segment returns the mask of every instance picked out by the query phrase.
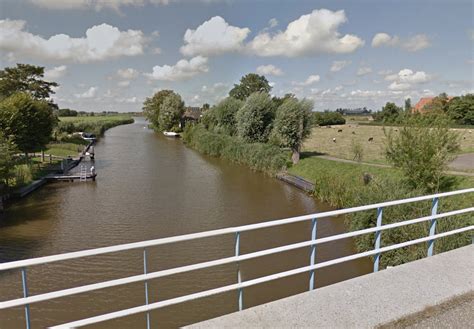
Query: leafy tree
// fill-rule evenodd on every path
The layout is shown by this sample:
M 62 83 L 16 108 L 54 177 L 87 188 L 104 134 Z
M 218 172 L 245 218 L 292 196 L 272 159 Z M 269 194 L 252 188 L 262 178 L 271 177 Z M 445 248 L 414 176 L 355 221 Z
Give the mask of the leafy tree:
M 75 117 L 79 114 L 78 113 L 77 111 L 66 108 L 64 109 L 59 109 L 57 112 L 59 117 Z
M 216 121 L 216 125 L 215 129 L 219 132 L 224 133 L 230 135 L 235 135 L 237 131 L 236 124 L 236 115 L 239 109 L 243 106 L 244 102 L 240 100 L 236 99 L 232 97 L 227 97 L 215 106 L 213 108 L 214 113 Z
M 283 103 L 285 100 L 293 98 L 297 98 L 296 97 L 295 95 L 291 93 L 288 93 L 283 96 L 284 97 L 280 97 L 274 96 L 272 99 L 273 103 L 274 101 L 275 107 L 275 108 L 279 108 Z
M 267 142 L 269 134 L 272 129 L 272 124 L 275 114 L 274 104 L 268 93 L 263 92 L 257 92 L 250 95 L 246 100 L 244 106 L 241 107 L 237 113 L 236 117 L 237 123 L 237 135 L 245 141 L 248 142 Z
M 411 100 L 412 99 L 408 98 L 406 100 L 405 98 L 405 103 L 404 107 L 405 113 L 411 113 L 411 108 L 412 108 L 411 104 Z
M 282 147 L 289 147 L 292 151 L 292 160 L 295 165 L 299 160 L 301 147 L 303 140 L 309 136 L 311 131 L 311 111 L 313 107 L 312 102 L 305 100 L 299 101 L 295 98 L 292 97 L 285 100 L 281 106 L 277 109 L 272 134 L 272 140 Z
M 468 94 L 463 96 L 453 98 L 448 104 L 447 108 L 447 112 L 451 119 L 453 119 L 456 123 L 464 125 L 474 125 L 474 94 Z
M 375 114 L 374 119 L 377 121 L 381 121 L 385 123 L 393 123 L 398 121 L 401 119 L 401 115 L 403 111 L 401 107 L 398 107 L 395 103 L 389 102 L 388 101 L 384 107 L 382 107 L 382 111 L 379 112 Z
M 13 171 L 15 163 L 14 160 L 14 156 L 17 151 L 16 145 L 13 142 L 13 138 L 5 136 L 0 130 L 0 181 L 4 182 L 6 186 L 8 186 L 8 182 L 11 177 L 13 177 Z
M 210 109 L 210 104 L 206 103 L 204 104 L 203 104 L 201 109 L 203 113 L 204 113 Z
M 233 97 L 237 99 L 244 100 L 252 94 L 256 92 L 269 93 L 272 88 L 269 84 L 267 79 L 263 76 L 254 73 L 250 73 L 242 77 L 239 84 L 234 84 L 234 87 L 229 91 L 229 96 Z
M 421 116 L 411 116 L 404 119 L 402 128 L 399 128 L 399 134 L 394 134 L 391 128 L 387 133 L 386 131 L 387 143 L 385 152 L 387 160 L 402 171 L 408 184 L 413 188 L 419 188 L 431 192 L 446 188 L 450 181 L 444 176 L 444 172 L 447 167 L 448 163 L 454 159 L 455 153 L 459 148 L 459 134 L 449 129 L 450 122 L 446 115 L 439 115 L 435 120 Z
M 17 93 L 7 98 L 0 102 L 0 129 L 6 136 L 12 136 L 13 141 L 22 152 L 31 152 L 43 149 L 50 140 L 53 129 L 57 123 L 57 119 L 47 101 L 34 99 L 31 95 L 24 93 Z
M 446 93 L 441 93 L 436 97 L 429 103 L 422 108 L 428 112 L 426 113 L 433 113 L 435 114 L 446 113 L 448 109 L 448 104 L 450 100 Z
M 179 125 L 181 118 L 184 113 L 184 103 L 179 95 L 175 93 L 173 93 L 165 97 L 160 107 L 159 112 L 159 116 L 158 120 L 160 129 L 166 131 L 175 131 L 179 130 Z
M 144 115 L 152 124 L 156 129 L 159 129 L 159 120 L 160 108 L 164 101 L 166 97 L 170 95 L 175 94 L 173 90 L 160 90 L 151 97 L 146 98 L 143 105 L 143 111 Z
M 26 64 L 17 64 L 17 67 L 8 67 L 0 71 L 0 99 L 6 98 L 16 93 L 21 92 L 27 93 L 37 99 L 49 99 L 51 94 L 54 94 L 53 87 L 57 87 L 59 85 L 54 82 L 48 82 L 43 80 L 44 74 L 44 67 L 37 66 Z

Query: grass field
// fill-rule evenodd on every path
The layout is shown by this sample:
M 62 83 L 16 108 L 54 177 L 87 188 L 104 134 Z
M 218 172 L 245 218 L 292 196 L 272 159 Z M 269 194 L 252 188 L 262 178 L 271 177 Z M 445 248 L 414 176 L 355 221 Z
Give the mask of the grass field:
M 386 160 L 384 154 L 385 140 L 384 127 L 378 126 L 374 126 L 360 125 L 348 122 L 346 125 L 313 128 L 311 136 L 305 142 L 303 146 L 303 152 L 307 152 L 322 153 L 343 159 L 354 160 L 353 143 L 359 143 L 362 148 L 362 162 L 385 164 Z M 461 148 L 460 153 L 467 153 L 474 152 L 474 130 L 468 129 L 453 129 L 461 133 Z M 388 127 L 385 129 L 399 129 L 396 127 Z M 373 141 L 369 142 L 369 138 L 373 138 Z M 335 143 L 332 138 L 336 138 Z M 342 132 L 337 131 L 342 130 Z
M 72 123 L 86 122 L 90 123 L 94 122 L 104 122 L 117 121 L 126 120 L 131 118 L 131 116 L 126 114 L 122 115 L 118 114 L 120 115 L 114 115 L 98 116 L 100 115 L 93 116 L 89 116 L 67 117 L 59 117 L 60 121 L 65 122 L 74 122 Z

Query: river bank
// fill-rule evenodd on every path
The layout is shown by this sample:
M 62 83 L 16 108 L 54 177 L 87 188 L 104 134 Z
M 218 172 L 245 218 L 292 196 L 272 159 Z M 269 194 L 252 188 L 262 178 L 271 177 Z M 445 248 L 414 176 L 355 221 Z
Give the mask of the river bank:
M 289 152 L 274 146 L 270 154 L 263 154 L 257 151 L 262 147 L 259 143 L 249 144 L 240 142 L 237 138 L 209 131 L 199 124 L 184 131 L 184 140 L 187 145 L 205 154 L 220 157 L 237 163 L 246 165 L 255 170 L 264 172 L 289 183 L 309 193 L 315 198 L 338 208 L 346 208 L 424 195 L 426 191 L 410 188 L 405 184 L 402 173 L 394 168 L 333 161 L 321 158 L 311 152 L 303 153 L 299 164 L 293 165 L 289 162 Z M 416 218 L 422 214 L 429 214 L 431 205 L 428 203 L 415 206 L 407 205 L 396 207 L 384 213 L 384 224 Z M 393 266 L 422 258 L 426 255 L 426 246 L 418 245 L 408 250 L 399 250 L 388 253 L 381 258 L 381 267 Z M 429 230 L 428 223 L 423 223 L 385 233 L 382 246 L 398 243 L 426 235 Z M 360 212 L 346 217 L 346 230 L 353 231 L 375 226 L 377 217 L 375 213 Z M 436 244 L 435 252 L 444 252 L 470 243 L 470 237 L 468 233 L 447 238 Z M 443 203 L 437 211 L 441 212 L 468 207 L 474 203 L 473 196 L 462 195 L 453 197 Z M 474 186 L 474 177 L 466 176 L 449 176 L 445 179 L 451 185 L 450 189 L 460 189 Z M 372 249 L 376 239 L 372 235 L 356 237 L 357 252 L 364 252 Z M 474 225 L 474 217 L 467 215 L 460 216 L 457 225 Z M 438 230 L 450 229 L 454 223 L 445 221 L 439 225 Z M 274 163 L 272 155 L 279 155 L 282 161 Z M 269 150 L 272 145 L 265 144 Z
M 57 143 L 49 144 L 45 153 L 38 155 L 34 154 L 29 156 L 29 166 L 31 166 L 31 161 L 36 162 L 44 167 L 40 171 L 29 174 L 30 178 L 26 181 L 10 188 L 0 194 L 1 204 L 0 211 L 4 211 L 5 207 L 17 200 L 26 196 L 40 188 L 49 181 L 47 177 L 52 174 L 66 173 L 80 164 L 95 141 L 86 141 L 79 137 L 71 135 L 76 132 L 89 131 L 96 133 L 96 140 L 98 141 L 108 129 L 121 125 L 133 123 L 134 119 L 129 116 L 122 116 L 116 115 L 114 116 L 69 117 L 61 119 L 55 138 L 63 139 L 67 141 L 66 143 Z M 49 158 L 49 164 L 45 159 Z M 28 166 L 26 170 L 32 170 Z

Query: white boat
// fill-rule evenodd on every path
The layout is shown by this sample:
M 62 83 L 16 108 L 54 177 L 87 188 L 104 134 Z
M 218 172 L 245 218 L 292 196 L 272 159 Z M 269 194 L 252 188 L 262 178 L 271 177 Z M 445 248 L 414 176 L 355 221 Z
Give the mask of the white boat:
M 164 131 L 163 134 L 168 137 L 178 137 L 180 136 L 179 133 L 173 132 Z

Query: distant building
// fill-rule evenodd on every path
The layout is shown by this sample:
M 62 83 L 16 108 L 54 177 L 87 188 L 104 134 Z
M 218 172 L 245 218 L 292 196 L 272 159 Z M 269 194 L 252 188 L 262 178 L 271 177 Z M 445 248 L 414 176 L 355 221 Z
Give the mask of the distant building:
M 344 108 L 339 108 L 335 111 L 340 113 L 343 115 L 358 115 L 362 116 L 369 115 L 373 112 L 365 107 L 362 108 L 357 108 L 351 109 L 347 108 L 343 109 Z
M 412 107 L 411 112 L 414 113 L 425 113 L 429 110 L 426 108 L 425 107 L 430 105 L 434 100 L 436 97 L 434 96 L 432 97 L 423 97 Z M 453 98 L 452 96 L 448 96 L 447 98 L 448 102 Z
M 181 120 L 181 128 L 185 126 L 187 122 L 198 122 L 202 116 L 202 109 L 199 107 L 185 107 L 185 110 Z

